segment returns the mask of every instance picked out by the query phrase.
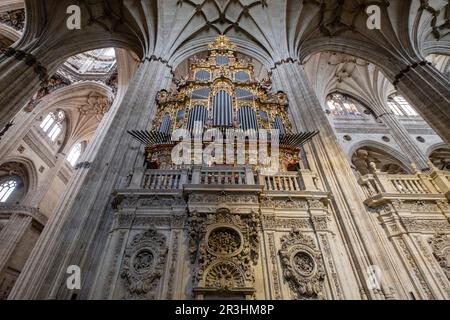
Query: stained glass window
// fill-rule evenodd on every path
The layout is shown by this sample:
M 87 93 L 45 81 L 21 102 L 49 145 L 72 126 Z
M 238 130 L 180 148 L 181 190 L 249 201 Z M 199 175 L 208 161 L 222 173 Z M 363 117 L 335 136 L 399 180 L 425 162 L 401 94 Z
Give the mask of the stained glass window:
M 330 111 L 333 116 L 350 117 L 358 117 L 362 116 L 360 109 L 361 108 L 356 101 L 341 94 L 336 93 L 329 96 L 327 103 L 328 107 Z

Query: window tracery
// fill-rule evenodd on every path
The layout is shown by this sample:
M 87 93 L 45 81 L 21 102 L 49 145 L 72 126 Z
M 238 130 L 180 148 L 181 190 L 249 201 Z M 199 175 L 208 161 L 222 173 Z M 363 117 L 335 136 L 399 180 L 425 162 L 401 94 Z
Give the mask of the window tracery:
M 80 143 L 76 143 L 71 149 L 66 159 L 72 167 L 76 167 L 75 166 L 81 155 L 82 151 L 82 144 Z
M 12 194 L 16 189 L 18 186 L 18 182 L 15 180 L 8 180 L 1 183 L 0 184 L 0 203 L 4 203 L 9 199 Z
M 344 117 L 355 118 L 362 117 L 364 113 L 363 107 L 355 100 L 351 98 L 344 95 L 338 93 L 334 93 L 328 97 L 327 101 L 327 105 L 331 114 L 336 117 Z
M 64 127 L 65 116 L 64 112 L 60 111 L 58 112 L 53 112 L 48 114 L 41 123 L 40 126 L 43 132 L 47 134 L 48 138 L 53 142 L 55 142 L 58 137 L 62 134 Z
M 399 95 L 394 95 L 390 97 L 388 101 L 388 105 L 396 116 L 413 117 L 419 116 L 418 115 L 418 114 L 411 105 L 407 102 L 405 98 Z

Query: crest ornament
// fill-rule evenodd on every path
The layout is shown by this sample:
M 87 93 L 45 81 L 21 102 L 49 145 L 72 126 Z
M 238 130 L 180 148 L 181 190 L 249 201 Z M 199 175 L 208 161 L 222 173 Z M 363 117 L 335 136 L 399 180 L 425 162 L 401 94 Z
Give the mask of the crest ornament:
M 125 280 L 128 294 L 130 298 L 147 299 L 156 299 L 156 289 L 163 274 L 163 271 L 167 256 L 166 240 L 165 236 L 152 229 L 150 229 L 145 232 L 135 236 L 125 252 L 124 264 L 121 273 L 121 277 Z
M 303 234 L 298 230 L 295 230 L 290 233 L 281 239 L 281 249 L 279 252 L 281 262 L 283 269 L 283 274 L 285 279 L 289 284 L 297 299 L 301 300 L 312 299 L 322 299 L 324 294 L 323 289 L 325 274 L 324 267 L 321 254 L 313 240 L 310 236 Z

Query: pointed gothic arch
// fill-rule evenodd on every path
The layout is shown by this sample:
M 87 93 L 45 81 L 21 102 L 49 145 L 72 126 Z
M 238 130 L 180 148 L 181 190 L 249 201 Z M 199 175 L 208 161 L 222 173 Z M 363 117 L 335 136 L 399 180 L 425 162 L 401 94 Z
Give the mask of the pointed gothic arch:
M 365 140 L 354 144 L 350 149 L 348 153 L 349 160 L 360 174 L 364 175 L 371 172 L 370 162 L 374 161 L 378 169 L 384 172 L 410 174 L 414 172 L 408 159 L 403 153 L 386 144 L 381 143 L 369 140 Z M 356 159 L 358 159 L 361 165 L 355 164 Z M 359 150 L 362 153 L 358 154 Z M 388 167 L 392 164 L 392 167 Z

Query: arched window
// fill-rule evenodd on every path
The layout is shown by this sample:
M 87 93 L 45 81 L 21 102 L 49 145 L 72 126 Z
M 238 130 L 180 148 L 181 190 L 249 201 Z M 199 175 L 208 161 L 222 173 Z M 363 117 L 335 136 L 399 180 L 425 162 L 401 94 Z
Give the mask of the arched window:
M 237 71 L 235 75 L 235 81 L 240 82 L 248 82 L 250 81 L 250 77 L 248 73 L 243 71 Z
M 413 117 L 418 116 L 418 114 L 413 108 L 405 99 L 405 98 L 399 95 L 394 95 L 389 98 L 388 103 L 388 104 L 392 111 L 395 115 L 400 116 Z
M 27 168 L 24 164 L 16 162 L 9 162 L 1 165 L 0 168 L 0 202 L 3 203 L 8 202 L 13 203 L 17 203 L 21 201 L 25 196 L 28 191 L 28 188 L 30 184 L 30 179 L 29 172 Z
M 329 96 L 327 102 L 328 108 L 329 106 L 330 111 L 333 116 L 342 117 L 361 117 L 362 113 L 360 109 L 362 109 L 358 102 L 350 98 L 338 93 L 336 93 Z
M 70 164 L 74 168 L 81 155 L 82 151 L 82 147 L 81 143 L 78 143 L 74 145 L 70 151 L 66 159 Z
M 65 118 L 64 112 L 60 111 L 56 113 L 54 112 L 53 112 L 47 115 L 42 122 L 41 121 L 40 127 L 44 133 L 46 133 L 49 138 L 54 142 L 59 137 L 63 130 L 63 125 Z
M 201 70 L 196 73 L 196 80 L 199 81 L 209 81 L 210 79 L 210 73 L 208 71 L 204 70 Z
M 14 191 L 18 186 L 18 182 L 15 180 L 8 180 L 1 183 L 0 184 L 0 203 L 5 203 Z

